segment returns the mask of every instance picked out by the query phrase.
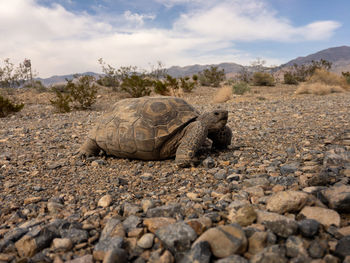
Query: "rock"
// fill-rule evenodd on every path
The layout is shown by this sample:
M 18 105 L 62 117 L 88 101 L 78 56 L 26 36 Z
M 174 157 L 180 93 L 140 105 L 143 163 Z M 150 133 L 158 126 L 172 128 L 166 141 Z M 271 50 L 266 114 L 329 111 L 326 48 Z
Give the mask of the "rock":
M 29 197 L 25 199 L 23 203 L 25 204 L 23 205 L 26 205 L 39 202 L 42 200 L 42 197 L 38 196 L 32 196 L 34 197 Z
M 288 261 L 286 257 L 285 256 L 285 250 L 279 246 L 278 245 L 274 245 L 264 249 L 264 250 L 259 253 L 254 255 L 250 260 L 249 262 L 252 263 L 287 263 Z
M 232 255 L 232 256 L 221 259 L 214 261 L 216 263 L 248 263 L 248 260 L 238 255 Z
M 231 223 L 237 223 L 243 227 L 250 225 L 256 220 L 257 216 L 257 215 L 253 207 L 254 206 L 248 205 L 241 207 L 237 212 L 235 209 L 231 209 L 229 213 L 228 218 L 229 219 Z
M 115 218 L 112 218 L 108 220 L 101 234 L 100 239 L 101 240 L 111 237 L 117 236 L 124 237 L 125 235 L 125 231 L 123 226 L 120 220 Z
M 21 237 L 29 231 L 27 228 L 22 227 L 18 227 L 6 233 L 2 240 L 0 240 L 0 252 L 9 245 L 10 242 L 14 242 L 21 238 Z
M 269 180 L 264 177 L 257 177 L 259 178 L 254 178 L 246 179 L 243 181 L 243 185 L 247 187 L 260 186 L 260 187 L 264 186 L 268 186 L 270 184 Z
M 186 220 L 185 223 L 186 223 L 193 228 L 193 230 L 198 234 L 196 235 L 201 235 L 202 233 L 212 226 L 212 222 L 210 218 L 205 216 L 199 218 Z
M 86 256 L 79 257 L 72 260 L 68 260 L 64 262 L 66 263 L 93 263 L 93 259 L 92 255 L 84 255 Z
M 319 207 L 315 207 L 305 206 L 300 212 L 298 216 L 298 217 L 302 218 L 313 219 L 319 222 L 323 225 L 327 227 L 334 225 L 338 227 L 339 227 L 340 223 L 340 218 L 339 214 L 335 211 L 330 209 Z
M 151 200 L 147 199 L 143 199 L 141 202 L 141 205 L 144 212 L 147 213 L 148 209 L 153 208 L 154 208 L 155 204 L 155 202 Z
M 279 236 L 286 238 L 296 233 L 298 229 L 298 225 L 296 221 L 287 217 L 281 215 L 276 213 L 268 212 L 260 210 L 257 210 L 257 222 L 264 225 L 274 233 Z
M 123 224 L 124 229 L 128 232 L 132 229 L 137 228 L 137 226 L 141 223 L 141 219 L 138 217 L 134 215 L 131 215 L 125 219 L 122 224 Z
M 251 236 L 250 236 L 248 240 L 249 245 L 248 252 L 253 255 L 258 253 L 260 252 L 266 247 L 268 234 L 267 232 L 258 232 L 260 231 L 256 232 Z
M 56 214 L 59 213 L 64 209 L 64 205 L 60 203 L 50 201 L 47 203 L 47 207 L 48 211 L 52 214 Z
M 54 238 L 52 242 L 52 249 L 57 250 L 67 251 L 71 249 L 73 246 L 73 245 L 72 241 L 68 238 Z
M 299 165 L 295 163 L 291 164 L 287 164 L 283 165 L 280 167 L 280 171 L 282 175 L 286 175 L 291 173 L 295 173 L 298 169 Z
M 137 205 L 128 203 L 125 203 L 123 208 L 123 213 L 124 217 L 127 217 L 131 215 L 135 215 L 140 212 L 141 212 L 141 207 Z
M 293 176 L 272 176 L 268 179 L 271 184 L 286 186 L 290 186 L 297 182 L 297 179 Z
M 189 262 L 198 263 L 209 263 L 212 255 L 209 242 L 204 241 L 203 242 L 199 242 L 194 245 L 189 253 L 185 255 L 183 259 L 179 261 L 181 262 L 179 263 L 185 263 Z
M 298 191 L 282 191 L 284 192 L 279 192 L 274 195 L 268 200 L 266 208 L 270 211 L 275 212 L 282 214 L 288 212 L 297 212 L 301 210 L 305 205 L 308 200 L 308 194 Z
M 195 242 L 192 247 L 196 244 L 203 241 L 207 241 L 210 245 L 212 252 L 216 257 L 220 258 L 224 258 L 234 254 L 241 254 L 245 252 L 247 247 L 247 239 L 244 232 L 240 226 L 236 224 L 226 225 L 212 228 L 203 233 Z
M 137 245 L 142 248 L 144 249 L 148 249 L 152 247 L 153 245 L 154 238 L 154 234 L 150 233 L 148 233 L 144 234 L 137 242 Z
M 21 257 L 31 257 L 35 255 L 37 253 L 38 249 L 37 245 L 34 238 L 26 235 L 19 240 L 15 243 L 16 248 L 18 253 Z
M 299 256 L 306 257 L 307 257 L 307 252 L 304 246 L 303 240 L 297 236 L 290 236 L 286 241 L 285 245 L 286 249 L 286 255 L 289 257 L 294 258 Z
M 108 194 L 106 195 L 105 195 L 99 199 L 98 204 L 98 206 L 105 208 L 110 206 L 112 202 L 112 196 Z
M 327 201 L 329 207 L 337 211 L 346 213 L 350 213 L 350 186 L 348 185 L 342 185 L 338 186 L 334 186 L 325 190 L 321 192 L 323 196 Z
M 203 159 L 203 166 L 206 168 L 211 168 L 215 167 L 215 162 L 211 157 L 207 157 L 204 161 Z
M 174 224 L 171 224 L 167 226 L 161 228 L 156 231 L 156 235 L 168 249 L 174 253 L 177 252 L 183 252 L 187 250 L 191 247 L 191 242 L 195 240 L 197 236 L 195 232 L 189 225 L 181 221 Z
M 226 170 L 222 169 L 219 170 L 219 171 L 214 174 L 214 178 L 218 180 L 223 180 L 227 177 L 227 173 Z
M 343 259 L 346 257 L 350 256 L 350 236 L 346 236 L 339 240 L 336 246 L 335 253 L 335 254 Z
M 319 222 L 313 219 L 305 219 L 298 222 L 299 226 L 300 233 L 301 233 L 303 237 L 305 237 L 310 238 L 314 236 L 318 233 L 320 224 Z
M 176 220 L 172 218 L 162 217 L 154 217 L 152 218 L 148 218 L 144 219 L 143 224 L 147 227 L 150 232 L 154 233 L 159 229 L 174 223 L 176 222 Z
M 170 205 L 166 205 L 149 209 L 147 212 L 146 216 L 149 217 L 176 217 L 176 215 L 181 214 L 181 208 L 180 204 L 168 204 Z
M 122 248 L 124 241 L 122 237 L 108 237 L 102 240 L 101 240 L 95 245 L 93 255 L 94 259 L 102 261 L 104 258 L 107 252 L 112 251 L 119 248 Z
M 103 259 L 103 263 L 127 263 L 128 261 L 128 257 L 127 253 L 124 249 L 118 248 L 114 248 L 113 250 L 109 250 L 105 255 Z
M 350 226 L 346 226 L 348 227 L 345 227 L 338 229 L 338 233 L 339 233 L 343 236 L 350 236 Z
M 308 249 L 309 255 L 313 258 L 322 258 L 326 252 L 327 246 L 327 244 L 323 244 L 325 243 L 319 240 L 313 240 L 310 245 Z
M 88 232 L 85 230 L 73 228 L 69 229 L 64 229 L 60 230 L 60 234 L 62 238 L 66 238 L 70 239 L 73 243 L 74 244 L 79 244 L 88 240 L 89 236 Z

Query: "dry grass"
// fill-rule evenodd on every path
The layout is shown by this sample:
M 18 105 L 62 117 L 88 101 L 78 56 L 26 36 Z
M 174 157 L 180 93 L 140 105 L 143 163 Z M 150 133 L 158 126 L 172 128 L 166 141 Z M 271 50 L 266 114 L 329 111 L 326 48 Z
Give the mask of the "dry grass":
M 227 101 L 231 99 L 232 97 L 232 87 L 230 86 L 224 86 L 220 88 L 214 96 L 213 101 L 215 103 L 222 103 Z
M 345 92 L 345 91 L 341 86 L 337 85 L 329 85 L 319 82 L 316 82 L 312 83 L 305 83 L 301 84 L 295 92 L 295 94 L 309 94 L 322 95 L 326 95 L 332 93 L 336 93 Z

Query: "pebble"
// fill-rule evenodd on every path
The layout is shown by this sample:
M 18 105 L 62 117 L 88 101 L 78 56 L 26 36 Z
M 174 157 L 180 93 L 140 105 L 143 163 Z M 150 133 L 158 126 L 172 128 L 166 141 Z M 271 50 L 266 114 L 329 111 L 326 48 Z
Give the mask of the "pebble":
M 73 245 L 72 241 L 68 238 L 54 238 L 52 242 L 52 248 L 55 250 L 59 250 L 66 251 L 70 250 L 73 246 Z
M 231 223 L 237 223 L 243 227 L 248 226 L 255 222 L 257 217 L 257 215 L 252 205 L 247 205 L 240 208 L 236 211 L 235 209 L 231 209 L 229 212 L 228 219 Z
M 340 225 L 340 216 L 336 211 L 329 209 L 320 207 L 316 207 L 306 206 L 300 211 L 299 216 L 302 217 L 309 219 L 313 219 L 317 221 L 323 225 L 328 227 L 329 226 L 333 225 L 339 227 Z
M 143 224 L 147 227 L 150 232 L 154 233 L 159 229 L 164 227 L 175 223 L 177 219 L 165 217 L 154 217 L 152 218 L 148 218 L 144 219 Z
M 283 214 L 287 212 L 298 212 L 304 207 L 308 200 L 308 194 L 304 193 L 300 191 L 282 191 L 284 192 L 279 192 L 274 195 L 268 200 L 266 208 L 270 211 L 275 212 L 281 214 Z
M 310 238 L 314 236 L 318 233 L 320 225 L 321 224 L 317 221 L 313 219 L 305 219 L 298 222 L 299 226 L 300 233 L 305 237 Z
M 207 241 L 210 245 L 213 255 L 219 258 L 224 258 L 230 256 L 234 254 L 241 254 L 245 252 L 247 247 L 247 239 L 244 232 L 240 226 L 236 224 L 230 224 L 232 225 L 218 226 L 220 227 L 211 228 L 203 233 L 195 242 L 193 245 L 194 246 L 198 243 L 203 241 Z
M 348 236 L 346 236 L 339 240 L 336 246 L 335 253 L 335 254 L 339 256 L 343 259 L 346 257 L 350 256 L 350 235 Z
M 106 195 L 105 195 L 99 199 L 98 204 L 98 206 L 105 208 L 110 206 L 112 202 L 112 196 L 108 194 Z
M 151 248 L 153 246 L 154 236 L 155 238 L 154 234 L 150 233 L 148 233 L 144 234 L 137 242 L 137 245 L 142 248 L 147 249 Z
M 350 213 L 350 186 L 348 185 L 342 185 L 344 184 L 340 185 L 334 186 L 325 190 L 321 192 L 323 196 L 327 201 L 330 208 L 335 210 L 339 212 Z

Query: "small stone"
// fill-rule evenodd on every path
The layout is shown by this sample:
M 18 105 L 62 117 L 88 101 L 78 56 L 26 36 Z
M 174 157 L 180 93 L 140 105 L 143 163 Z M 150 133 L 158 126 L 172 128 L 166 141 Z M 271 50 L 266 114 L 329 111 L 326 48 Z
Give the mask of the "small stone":
M 214 174 L 214 178 L 218 180 L 223 180 L 227 177 L 227 173 L 226 170 L 222 169 L 219 170 L 219 171 Z
M 60 213 L 64 208 L 64 205 L 60 203 L 54 202 L 49 201 L 47 204 L 47 208 L 50 213 L 52 214 L 56 214 Z
M 297 212 L 301 210 L 305 205 L 308 199 L 308 194 L 298 191 L 282 191 L 284 192 L 279 192 L 274 195 L 268 200 L 266 208 L 270 211 L 275 212 L 282 214 L 288 212 Z
M 343 236 L 350 236 L 350 226 L 346 226 L 348 227 L 345 227 L 338 229 L 338 233 L 339 233 Z
M 212 220 L 208 217 L 201 217 L 199 218 L 186 220 L 185 223 L 186 223 L 193 228 L 193 230 L 198 234 L 196 235 L 201 235 L 201 234 L 212 226 Z
M 180 221 L 174 224 L 169 225 L 159 229 L 156 231 L 156 235 L 168 249 L 175 253 L 176 252 L 183 252 L 187 250 L 191 247 L 191 242 L 195 240 L 197 236 L 195 232 L 190 226 L 185 223 Z
M 259 253 L 255 254 L 250 260 L 249 262 L 252 263 L 287 263 L 288 261 L 286 257 L 285 256 L 285 250 L 279 246 L 278 245 L 274 245 L 264 249 L 264 250 Z
M 304 246 L 303 241 L 302 239 L 297 236 L 289 236 L 285 244 L 286 250 L 286 255 L 292 258 L 299 257 L 297 256 L 307 257 L 307 252 Z
M 204 241 L 203 242 L 199 242 L 194 245 L 189 253 L 188 252 L 180 262 L 192 262 L 205 263 L 209 263 L 212 255 L 209 242 Z
M 84 242 L 88 240 L 89 236 L 88 232 L 85 230 L 73 228 L 69 228 L 71 229 L 64 229 L 60 230 L 60 234 L 62 238 L 66 238 L 70 239 L 73 243 L 74 244 L 79 244 Z
M 285 164 L 280 167 L 280 171 L 282 175 L 286 175 L 291 173 L 295 173 L 298 169 L 299 164 Z
M 154 208 L 155 204 L 152 200 L 147 199 L 143 199 L 141 202 L 141 205 L 144 212 L 147 213 L 147 212 L 150 208 Z
M 335 254 L 343 259 L 348 256 L 350 256 L 350 236 L 346 236 L 339 240 L 336 246 L 335 253 Z
M 108 220 L 101 234 L 100 239 L 101 240 L 111 237 L 117 236 L 124 237 L 125 235 L 125 231 L 123 226 L 120 220 L 115 218 L 112 218 Z
M 211 157 L 207 157 L 204 161 L 203 159 L 203 166 L 206 168 L 211 168 L 215 167 L 215 162 Z
M 148 210 L 146 216 L 149 217 L 176 217 L 176 215 L 181 214 L 181 205 L 179 204 L 171 204 L 162 206 L 152 208 Z
M 203 241 L 207 241 L 210 245 L 212 252 L 216 257 L 220 258 L 224 258 L 234 254 L 240 254 L 244 253 L 247 247 L 247 239 L 244 232 L 240 226 L 236 224 L 227 225 L 221 226 L 214 228 L 212 228 L 203 233 L 195 242 L 192 247 L 196 244 Z
M 302 218 L 313 219 L 319 222 L 323 225 L 328 227 L 332 225 L 339 227 L 340 223 L 340 215 L 335 211 L 330 209 L 319 207 L 315 207 L 305 206 L 300 212 L 298 216 Z
M 301 233 L 303 237 L 305 237 L 310 238 L 314 236 L 318 233 L 320 224 L 319 222 L 313 219 L 305 219 L 298 222 L 299 226 L 300 233 Z
M 290 218 L 281 215 L 276 213 L 268 212 L 260 210 L 257 210 L 257 222 L 264 225 L 274 233 L 279 236 L 286 238 L 296 233 L 298 229 L 298 225 L 296 221 Z
M 108 194 L 106 195 L 105 195 L 101 198 L 100 199 L 98 202 L 98 206 L 105 208 L 110 206 L 112 202 L 112 196 Z
M 346 213 L 350 213 L 350 185 L 342 185 L 338 186 L 334 186 L 321 192 L 324 198 L 327 200 L 329 207 L 337 211 Z
M 128 261 L 128 257 L 127 252 L 123 249 L 119 248 L 115 248 L 112 250 L 107 251 L 103 259 L 103 263 L 127 263 Z
M 322 258 L 326 252 L 326 247 L 322 244 L 323 242 L 318 241 L 320 240 L 313 240 L 310 245 L 308 249 L 309 255 L 313 258 Z
M 66 263 L 93 263 L 93 256 L 91 255 L 84 255 L 86 256 L 79 257 L 72 260 L 68 260 L 64 262 Z
M 139 227 L 137 226 L 141 223 L 141 219 L 138 217 L 134 215 L 131 215 L 129 216 L 124 220 L 122 224 L 123 224 L 124 229 L 128 232 L 133 229 Z
M 250 262 L 246 259 L 238 255 L 232 255 L 232 256 L 221 259 L 214 261 L 214 263 L 246 263 Z
M 52 242 L 52 248 L 55 250 L 59 250 L 66 251 L 70 250 L 73 246 L 73 245 L 72 241 L 68 238 L 54 238 Z
M 38 197 L 40 196 L 36 197 L 30 197 L 25 199 L 24 201 L 24 205 L 26 205 L 39 202 L 42 200 L 42 197 Z
M 122 248 L 123 242 L 124 242 L 122 237 L 109 237 L 99 241 L 95 246 L 93 254 L 94 259 L 102 261 L 108 251 L 111 251 L 115 249 Z
M 248 252 L 253 255 L 258 253 L 264 249 L 266 247 L 268 234 L 267 232 L 256 232 L 248 239 L 249 247 Z
M 153 245 L 154 238 L 154 234 L 150 233 L 148 233 L 144 234 L 137 242 L 137 245 L 142 248 L 144 249 L 148 249 L 152 247 Z
M 155 233 L 158 229 L 162 228 L 171 224 L 173 224 L 177 221 L 173 218 L 163 217 L 155 217 L 151 218 L 148 218 L 144 219 L 143 224 L 147 227 L 150 232 Z
M 196 193 L 189 192 L 189 193 L 186 194 L 186 196 L 191 200 L 196 201 L 199 200 L 197 199 L 202 200 L 200 199 L 199 198 L 199 195 Z
M 15 246 L 17 250 L 19 255 L 22 257 L 30 257 L 34 256 L 37 252 L 37 250 L 38 248 L 34 238 L 30 236 L 26 235 L 19 240 L 15 243 Z
M 228 218 L 232 223 L 237 223 L 243 227 L 250 225 L 256 220 L 257 216 L 257 215 L 252 205 L 247 205 L 242 207 L 237 211 L 236 211 L 233 209 L 231 209 L 229 213 Z
M 132 228 L 134 229 L 130 229 L 127 234 L 129 238 L 130 237 L 134 237 L 139 238 L 144 234 L 144 229 L 142 228 Z
M 131 215 L 135 215 L 139 213 L 140 211 L 141 213 L 141 207 L 137 205 L 128 203 L 125 203 L 124 206 L 124 214 L 123 212 L 124 217 L 127 217 Z

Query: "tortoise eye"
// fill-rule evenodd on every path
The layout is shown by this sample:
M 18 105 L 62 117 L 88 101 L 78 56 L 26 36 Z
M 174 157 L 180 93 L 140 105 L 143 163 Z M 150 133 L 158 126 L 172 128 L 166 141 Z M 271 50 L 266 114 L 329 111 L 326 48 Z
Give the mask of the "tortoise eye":
M 214 115 L 216 115 L 216 116 L 220 114 L 217 112 L 215 112 Z

